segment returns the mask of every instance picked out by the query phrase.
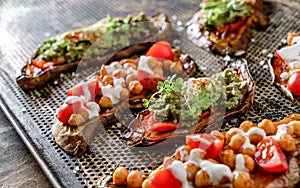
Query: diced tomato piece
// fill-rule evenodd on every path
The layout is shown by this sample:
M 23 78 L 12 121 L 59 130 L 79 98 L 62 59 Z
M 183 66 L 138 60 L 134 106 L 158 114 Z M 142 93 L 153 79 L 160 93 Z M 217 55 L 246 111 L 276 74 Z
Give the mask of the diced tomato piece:
M 151 75 L 151 74 L 147 72 L 142 70 L 138 70 L 137 73 L 137 80 L 142 84 L 145 89 L 152 90 L 156 90 L 157 88 L 157 83 L 160 81 L 164 81 L 164 79 L 156 75 Z
M 94 80 L 92 81 L 88 81 L 87 85 L 88 87 L 88 89 L 91 95 L 91 99 L 94 99 L 96 96 L 100 91 L 99 83 L 98 80 Z M 83 84 L 82 84 L 75 86 L 67 90 L 67 95 L 70 96 L 79 96 L 84 95 Z M 85 82 L 84 84 L 86 84 Z
M 182 182 L 177 179 L 176 179 L 171 170 L 167 169 L 166 169 L 158 172 L 154 177 L 151 182 L 153 188 L 181 188 L 182 186 Z
M 202 133 L 200 134 L 195 134 L 186 136 L 186 141 L 187 145 L 191 147 L 191 149 L 198 148 L 202 149 L 206 151 L 206 155 L 205 158 L 207 159 L 212 158 L 212 159 L 216 158 L 222 149 L 224 144 L 224 138 L 210 134 Z
M 291 92 L 292 93 L 296 95 L 300 96 L 300 71 L 296 72 L 294 72 L 290 77 L 287 84 L 287 87 Z
M 79 102 L 74 102 L 76 103 L 68 104 L 64 103 L 60 108 L 58 114 L 58 120 L 63 123 L 67 123 L 71 115 L 75 113 L 80 109 L 81 105 L 81 103 Z
M 48 68 L 53 65 L 53 62 L 47 62 L 44 60 L 39 60 L 37 61 L 30 59 L 31 64 L 36 67 L 42 69 L 40 70 L 44 70 Z
M 75 86 L 67 90 L 67 95 L 70 96 L 79 96 L 83 95 L 83 90 L 82 85 L 78 85 L 76 86 Z
M 272 137 L 268 137 L 263 140 L 257 145 L 257 150 L 255 154 L 255 160 L 256 162 L 260 167 L 266 171 L 274 173 L 278 173 L 286 171 L 288 168 L 288 164 L 285 156 L 279 145 L 277 143 Z
M 161 123 L 156 123 L 152 125 L 149 129 L 150 131 L 159 132 L 169 131 L 177 129 L 179 126 L 179 125 L 173 122 L 159 122 Z
M 91 94 L 91 98 L 93 99 L 95 98 L 98 93 L 99 95 L 100 89 L 98 80 L 94 80 L 89 82 L 88 83 L 88 88 Z
M 174 55 L 172 51 L 172 47 L 171 47 L 170 43 L 169 43 L 165 41 L 161 41 L 156 43 L 147 51 L 146 56 L 149 56 L 161 59 L 168 60 L 173 60 L 174 56 Z

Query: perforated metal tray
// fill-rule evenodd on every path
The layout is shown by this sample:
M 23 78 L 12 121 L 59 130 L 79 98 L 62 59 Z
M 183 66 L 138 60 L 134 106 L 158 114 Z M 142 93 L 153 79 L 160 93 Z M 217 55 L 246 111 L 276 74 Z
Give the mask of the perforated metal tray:
M 94 0 L 65 2 L 67 1 L 49 1 L 1 1 L 0 13 L 10 19 L 6 20 L 2 31 L 9 40 L 2 42 L 0 61 L 2 65 L 0 71 L 0 105 L 25 143 L 37 160 L 55 187 L 83 187 L 92 185 L 101 187 L 105 181 L 109 179 L 117 165 L 124 165 L 132 169 L 139 169 L 146 173 L 157 167 L 165 156 L 171 155 L 175 149 L 173 145 L 168 148 L 155 147 L 151 148 L 129 148 L 123 145 L 119 137 L 120 133 L 118 125 L 114 125 L 108 130 L 104 129 L 98 133 L 88 152 L 82 157 L 73 157 L 68 155 L 55 144 L 51 134 L 51 126 L 55 118 L 55 112 L 66 97 L 65 91 L 86 76 L 92 73 L 95 69 L 90 69 L 77 74 L 64 74 L 52 81 L 44 87 L 30 92 L 25 92 L 16 85 L 15 78 L 26 59 L 35 51 L 38 44 L 51 35 L 72 29 L 88 25 L 109 14 L 113 16 L 122 16 L 143 11 L 149 15 L 159 11 L 167 13 L 170 17 L 180 37 L 173 42 L 180 43 L 180 47 L 198 62 L 203 74 L 208 75 L 219 70 L 223 63 L 223 57 L 215 56 L 205 50 L 198 48 L 189 41 L 181 27 L 181 23 L 186 23 L 198 9 L 199 1 L 166 0 L 162 1 L 125 1 L 120 0 L 100 1 Z M 266 1 L 265 8 L 269 15 L 270 24 L 266 30 L 255 32 L 255 38 L 249 45 L 246 57 L 252 74 L 257 84 L 257 89 L 254 104 L 246 114 L 226 124 L 222 129 L 227 129 L 246 119 L 258 122 L 265 118 L 278 120 L 293 112 L 300 113 L 300 109 L 290 101 L 272 85 L 267 63 L 268 55 L 272 54 L 282 43 L 288 32 L 293 31 L 300 32 L 300 5 L 296 1 L 285 4 L 273 1 Z

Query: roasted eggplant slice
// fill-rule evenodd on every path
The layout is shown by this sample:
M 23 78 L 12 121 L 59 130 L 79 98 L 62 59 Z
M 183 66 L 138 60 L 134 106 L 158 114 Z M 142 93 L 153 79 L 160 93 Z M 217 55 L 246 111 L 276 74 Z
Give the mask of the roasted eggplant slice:
M 17 83 L 22 89 L 27 90 L 38 88 L 61 73 L 76 71 L 77 67 L 84 67 L 100 65 L 110 59 L 113 61 L 122 59 L 133 55 L 133 51 L 123 50 L 116 54 L 114 60 L 111 57 L 117 49 L 121 49 L 132 44 L 148 41 L 155 41 L 166 40 L 171 30 L 167 15 L 161 13 L 157 14 L 150 19 L 143 13 L 133 16 L 130 15 L 125 18 L 107 18 L 103 19 L 91 26 L 84 28 L 67 32 L 50 39 L 44 42 L 33 56 L 27 61 L 25 66 L 21 70 L 21 75 L 16 78 Z M 93 50 L 89 49 L 93 45 Z
M 269 65 L 271 73 L 272 79 L 273 84 L 291 100 L 300 106 L 300 54 L 299 56 L 300 49 L 299 44 L 300 46 L 300 37 L 295 33 L 289 33 L 288 38 L 288 42 L 287 46 L 283 47 L 277 51 L 273 57 L 269 59 Z
M 158 98 L 152 97 L 148 100 L 143 100 L 146 105 L 150 104 L 148 109 L 138 114 L 137 118 L 132 121 L 124 132 L 123 138 L 125 143 L 130 146 L 148 146 L 162 141 L 168 138 L 172 138 L 181 137 L 187 134 L 200 132 L 204 127 L 207 130 L 217 129 L 221 125 L 234 117 L 246 112 L 253 103 L 255 90 L 255 84 L 249 72 L 246 60 L 243 59 L 228 65 L 228 67 L 222 72 L 214 75 L 210 78 L 191 78 L 186 81 L 178 79 L 174 80 L 170 79 L 164 82 L 158 84 Z
M 177 76 L 185 79 L 192 76 L 196 73 L 196 63 L 188 55 L 177 49 L 172 48 L 168 41 L 156 42 L 146 42 L 132 45 L 112 56 L 113 59 L 121 53 L 126 52 L 130 52 L 133 56 L 102 66 L 100 70 L 87 78 L 82 82 L 66 91 L 68 96 L 58 111 L 57 117 L 58 121 L 53 126 L 52 130 L 53 136 L 57 144 L 68 153 L 74 155 L 83 155 L 96 134 L 103 128 L 109 129 L 112 123 L 117 121 L 122 123 L 123 118 L 128 113 L 131 115 L 145 109 L 143 106 L 143 99 L 149 99 L 156 91 L 158 82 L 165 80 L 168 75 L 178 74 Z
M 197 46 L 209 48 L 214 53 L 222 55 L 239 56 L 243 55 L 246 51 L 248 44 L 253 36 L 252 28 L 263 28 L 267 26 L 268 22 L 266 16 L 263 12 L 263 7 L 262 0 L 246 1 L 224 0 L 206 0 L 201 3 L 201 10 L 195 14 L 191 20 L 187 24 L 187 33 L 190 38 Z

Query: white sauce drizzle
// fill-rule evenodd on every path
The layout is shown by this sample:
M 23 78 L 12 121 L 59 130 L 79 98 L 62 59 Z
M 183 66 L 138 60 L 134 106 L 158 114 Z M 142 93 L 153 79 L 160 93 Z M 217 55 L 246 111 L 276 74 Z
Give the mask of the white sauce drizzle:
M 299 57 L 300 47 L 300 37 L 298 36 L 293 38 L 292 43 L 296 43 L 296 44 L 282 48 L 283 49 L 278 50 L 279 55 L 281 56 L 286 63 L 289 63 L 293 61 L 300 61 L 300 55 Z
M 175 162 L 174 160 L 170 166 L 168 166 L 169 171 L 170 169 L 172 173 L 175 177 L 177 179 L 182 183 L 182 188 L 189 188 L 189 184 L 188 184 L 186 171 L 184 167 L 184 165 L 181 161 L 175 160 Z
M 293 130 L 293 126 L 290 126 L 286 124 L 282 124 L 277 126 L 277 131 L 275 135 L 273 137 L 276 141 L 280 140 L 280 139 L 283 135 L 287 134 L 287 127 L 292 128 Z
M 264 130 L 260 128 L 256 127 L 251 127 L 247 132 L 246 134 L 249 138 L 252 134 L 256 134 L 259 135 L 263 137 L 263 140 L 266 136 L 266 134 Z
M 229 180 L 232 180 L 233 176 L 233 175 L 230 168 L 226 165 L 222 164 L 216 164 L 211 162 L 207 160 L 203 160 L 199 165 L 201 169 L 205 170 L 208 174 L 213 185 L 217 185 L 221 181 L 223 177 L 228 177 Z
M 197 165 L 198 167 L 200 163 L 203 159 L 201 157 L 200 159 L 199 152 L 195 152 L 197 151 L 193 149 L 194 150 L 191 150 L 189 157 L 189 161 Z
M 141 56 L 138 63 L 138 69 L 141 70 L 142 70 L 148 73 L 153 74 L 154 74 L 153 70 L 149 67 L 148 62 L 152 57 L 146 56 Z
M 239 171 L 248 172 L 248 170 L 245 165 L 245 161 L 243 155 L 244 154 L 239 154 L 236 156 L 236 160 L 235 171 Z
M 125 71 L 128 75 L 129 74 L 137 75 L 137 70 L 136 70 L 131 67 L 127 68 L 126 67 Z
M 179 150 L 180 156 L 180 160 L 183 161 L 187 161 L 189 158 L 189 153 L 186 151 L 185 146 L 182 146 L 178 148 Z
M 82 102 L 84 100 L 83 96 L 78 97 L 80 96 L 69 96 L 65 99 L 64 103 L 68 104 L 72 104 L 78 102 Z

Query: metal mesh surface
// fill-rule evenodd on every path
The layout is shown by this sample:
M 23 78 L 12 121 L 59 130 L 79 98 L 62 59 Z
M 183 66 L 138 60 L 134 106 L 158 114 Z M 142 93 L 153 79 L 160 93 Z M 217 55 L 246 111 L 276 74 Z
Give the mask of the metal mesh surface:
M 100 185 L 102 180 L 109 177 L 118 165 L 124 165 L 132 169 L 139 169 L 146 173 L 157 167 L 165 156 L 171 155 L 175 151 L 175 146 L 163 147 L 158 146 L 151 148 L 129 148 L 122 144 L 120 137 L 119 124 L 113 125 L 108 130 L 104 129 L 98 133 L 88 152 L 80 158 L 69 156 L 55 144 L 51 134 L 51 126 L 54 122 L 56 109 L 61 105 L 66 96 L 66 90 L 94 71 L 94 68 L 84 71 L 79 74 L 65 74 L 58 77 L 42 88 L 28 92 L 22 91 L 15 82 L 15 78 L 26 59 L 35 51 L 39 43 L 52 35 L 73 29 L 89 25 L 109 14 L 113 16 L 124 16 L 130 13 L 133 14 L 142 11 L 150 15 L 159 12 L 167 13 L 179 35 L 180 47 L 197 61 L 204 75 L 209 75 L 220 70 L 223 64 L 223 57 L 216 56 L 204 50 L 197 47 L 189 41 L 181 27 L 181 23 L 186 23 L 198 9 L 199 2 L 190 0 L 186 1 L 175 0 L 153 1 L 140 0 L 124 1 L 120 0 L 100 1 L 95 0 L 77 1 L 64 1 L 60 0 L 50 1 L 0 1 L 1 27 L 0 61 L 1 65 L 0 74 L 1 99 L 3 103 L 3 107 L 9 110 L 11 116 L 22 131 L 21 136 L 30 141 L 35 153 L 47 164 L 44 168 L 49 170 L 59 184 L 66 187 L 78 187 L 94 185 Z M 281 44 L 287 33 L 293 31 L 300 32 L 299 10 L 280 3 L 267 1 L 264 7 L 269 14 L 270 24 L 266 30 L 255 32 L 255 39 L 249 44 L 246 57 L 253 77 L 257 86 L 254 104 L 246 114 L 228 123 L 221 129 L 225 130 L 247 119 L 258 122 L 265 118 L 278 120 L 293 112 L 300 113 L 300 109 L 290 101 L 271 84 L 271 77 L 267 64 L 268 55 L 272 54 Z

